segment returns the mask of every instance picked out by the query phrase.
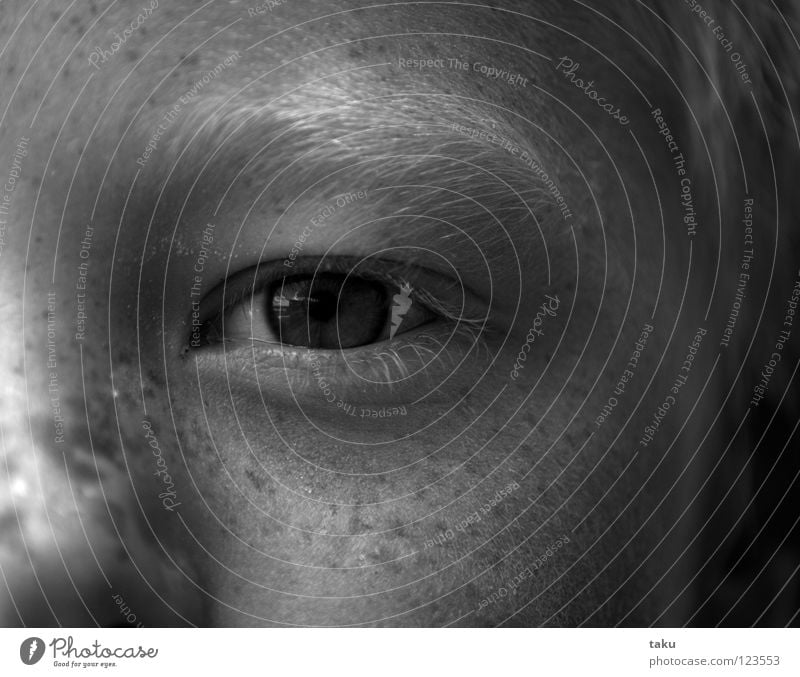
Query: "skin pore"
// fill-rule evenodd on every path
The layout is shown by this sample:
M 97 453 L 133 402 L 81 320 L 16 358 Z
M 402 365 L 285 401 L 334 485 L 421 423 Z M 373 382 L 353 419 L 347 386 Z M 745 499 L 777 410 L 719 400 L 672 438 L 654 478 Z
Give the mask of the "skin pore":
M 659 107 L 687 156 L 699 141 L 682 116 L 678 90 L 651 86 L 660 66 L 632 47 L 621 50 L 622 32 L 587 8 L 556 3 L 502 3 L 498 9 L 425 3 L 375 7 L 355 2 L 287 2 L 251 13 L 244 2 L 159 2 L 140 21 L 138 5 L 92 2 L 41 6 L 4 2 L 2 157 L 10 159 L 25 138 L 0 267 L 3 360 L 2 431 L 15 520 L 0 544 L 8 595 L 0 600 L 4 624 L 121 624 L 115 594 L 147 625 L 632 625 L 685 623 L 695 586 L 688 574 L 705 555 L 701 542 L 688 547 L 698 506 L 690 507 L 713 459 L 674 441 L 698 423 L 687 414 L 711 372 L 718 328 L 706 315 L 710 286 L 695 261 L 717 257 L 715 197 L 694 190 L 697 219 L 710 233 L 686 229 L 680 179 L 650 111 Z M 398 332 L 380 343 L 336 349 L 282 346 L 267 323 L 267 282 L 321 274 L 372 279 L 365 295 L 413 290 Z M 623 125 L 555 67 L 565 56 L 581 67 L 577 74 L 630 122 Z M 340 337 L 367 328 L 370 308 L 355 304 L 339 321 Z M 646 446 L 639 441 L 681 373 L 687 377 Z M 693 186 L 712 185 L 705 163 L 690 166 Z

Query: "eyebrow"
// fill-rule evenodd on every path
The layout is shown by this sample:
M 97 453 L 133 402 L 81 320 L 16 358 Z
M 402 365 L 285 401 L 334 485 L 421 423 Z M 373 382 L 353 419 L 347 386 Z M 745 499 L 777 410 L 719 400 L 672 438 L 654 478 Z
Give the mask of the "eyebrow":
M 525 134 L 520 134 L 521 121 L 510 122 L 507 109 L 451 93 L 395 93 L 360 99 L 338 85 L 317 84 L 312 91 L 306 88 L 268 100 L 247 94 L 202 96 L 168 126 L 164 147 L 157 150 L 159 167 L 171 168 L 179 159 L 185 168 L 179 174 L 195 173 L 206 164 L 220 183 L 240 172 L 239 181 L 255 177 L 262 185 L 272 181 L 273 194 L 296 193 L 333 175 L 343 177 L 324 192 L 313 195 L 320 203 L 344 192 L 343 188 L 380 195 L 381 213 L 405 219 L 403 241 L 418 239 L 429 246 L 439 238 L 447 246 L 449 234 L 431 231 L 437 220 L 462 225 L 476 243 L 490 247 L 507 228 L 513 245 L 525 256 L 526 250 L 543 246 L 543 232 L 566 231 L 565 222 L 571 214 L 551 173 Z M 146 138 L 147 123 L 138 121 L 139 138 Z M 484 216 L 476 219 L 476 213 L 482 209 Z

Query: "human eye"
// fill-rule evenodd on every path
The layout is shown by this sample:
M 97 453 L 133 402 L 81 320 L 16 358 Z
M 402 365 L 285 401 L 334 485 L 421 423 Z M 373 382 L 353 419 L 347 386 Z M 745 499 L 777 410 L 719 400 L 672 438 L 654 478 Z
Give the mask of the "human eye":
M 432 381 L 438 385 L 477 356 L 485 344 L 485 336 L 491 330 L 487 303 L 474 293 L 454 269 L 449 275 L 421 265 L 377 256 L 355 257 L 340 256 L 300 257 L 287 266 L 282 259 L 267 261 L 227 277 L 200 302 L 189 342 L 194 351 L 222 354 L 236 362 L 251 361 L 247 365 L 263 375 L 277 370 L 286 375 L 293 389 L 315 400 L 329 392 L 328 384 L 337 389 L 337 399 L 372 401 L 402 388 L 432 390 Z

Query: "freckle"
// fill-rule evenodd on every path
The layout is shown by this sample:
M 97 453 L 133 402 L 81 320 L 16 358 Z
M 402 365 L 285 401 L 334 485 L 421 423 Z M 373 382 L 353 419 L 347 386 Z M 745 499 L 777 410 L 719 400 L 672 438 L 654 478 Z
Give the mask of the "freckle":
M 379 564 L 386 563 L 387 560 L 383 558 L 383 545 L 375 551 L 366 553 L 366 560 L 371 564 Z
M 129 61 L 134 61 L 138 59 L 139 58 L 139 54 L 137 50 L 133 49 L 130 49 L 126 51 L 126 56 Z
M 15 71 L 15 65 L 13 64 L 11 64 L 7 67 L 6 72 L 9 76 L 13 74 Z
M 350 519 L 348 526 L 349 533 L 352 535 L 358 535 L 372 530 L 372 525 L 367 523 L 362 520 L 356 509 Z
M 249 469 L 245 470 L 246 478 L 248 478 L 255 489 L 260 492 L 263 490 L 263 483 L 259 477 L 255 473 Z
M 273 424 L 277 427 L 281 427 L 286 422 L 284 417 L 280 410 L 277 409 L 269 411 L 272 418 Z
M 54 11 L 50 13 L 51 21 L 52 19 L 53 23 L 57 23 L 61 17 L 60 13 L 56 11 Z
M 62 77 L 68 77 L 70 72 L 68 64 L 67 66 L 66 64 L 62 70 Z

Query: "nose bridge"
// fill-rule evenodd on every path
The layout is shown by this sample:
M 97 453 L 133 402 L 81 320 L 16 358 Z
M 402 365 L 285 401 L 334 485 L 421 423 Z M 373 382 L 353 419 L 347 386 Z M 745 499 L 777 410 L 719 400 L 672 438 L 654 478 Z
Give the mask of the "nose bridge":
M 0 300 L 0 345 L 2 352 L 0 363 L 0 425 L 6 438 L 5 453 L 19 459 L 25 456 L 24 450 L 39 448 L 47 458 L 54 455 L 56 447 L 65 441 L 64 433 L 65 415 L 61 406 L 61 388 L 58 371 L 59 338 L 62 333 L 59 318 L 57 291 L 46 287 L 42 287 L 33 279 L 22 280 L 20 276 L 4 285 Z
M 124 624 L 114 597 L 137 600 L 138 621 L 148 625 L 178 622 L 170 609 L 180 608 L 179 618 L 197 617 L 199 606 L 187 591 L 188 583 L 154 542 L 134 495 L 131 479 L 108 443 L 109 431 L 93 430 L 110 426 L 112 418 L 98 415 L 97 407 L 107 406 L 92 382 L 105 353 L 88 351 L 84 361 L 79 348 L 69 339 L 74 335 L 69 298 L 61 305 L 58 291 L 47 286 L 0 300 L 6 321 L 0 323 L 0 342 L 4 355 L 0 362 L 0 598 L 0 625 L 78 626 Z M 91 436 L 88 422 L 94 420 Z M 173 600 L 163 605 L 164 596 Z
M 85 611 L 80 603 L 75 611 L 66 601 L 82 581 L 70 581 L 70 567 L 86 538 L 78 538 L 81 529 L 80 508 L 86 492 L 72 487 L 66 469 L 66 460 L 69 454 L 65 433 L 66 414 L 61 405 L 62 387 L 58 373 L 58 345 L 59 329 L 57 292 L 22 279 L 20 275 L 3 289 L 10 292 L 16 285 L 18 293 L 3 293 L 0 338 L 4 358 L 0 362 L 0 435 L 2 462 L 0 466 L 0 561 L 6 589 L 0 597 L 0 621 L 7 625 L 79 621 L 84 619 Z M 23 282 L 28 282 L 26 292 L 22 292 Z
M 0 323 L 0 342 L 4 355 L 0 365 L 0 564 L 5 585 L 0 584 L 0 625 L 91 625 L 96 618 L 96 597 L 101 594 L 105 576 L 119 564 L 119 539 L 108 516 L 125 512 L 105 503 L 107 493 L 124 504 L 123 485 L 115 486 L 114 470 L 105 459 L 93 457 L 79 434 L 81 421 L 80 398 L 75 397 L 74 369 L 63 359 L 68 323 L 63 316 L 57 290 L 38 284 L 31 275 L 25 293 L 4 295 L 2 306 L 4 321 Z
M 152 592 L 160 597 L 171 584 L 176 590 L 186 582 L 175 580 L 166 560 L 144 530 L 128 478 L 113 462 L 64 431 L 62 442 L 55 426 L 55 414 L 38 405 L 26 407 L 25 389 L 19 382 L 4 386 L 0 419 L 0 566 L 0 626 L 32 625 L 39 626 L 62 626 L 113 625 L 121 623 L 114 596 L 137 600 L 138 621 L 147 625 L 164 623 L 165 608 L 155 606 Z

